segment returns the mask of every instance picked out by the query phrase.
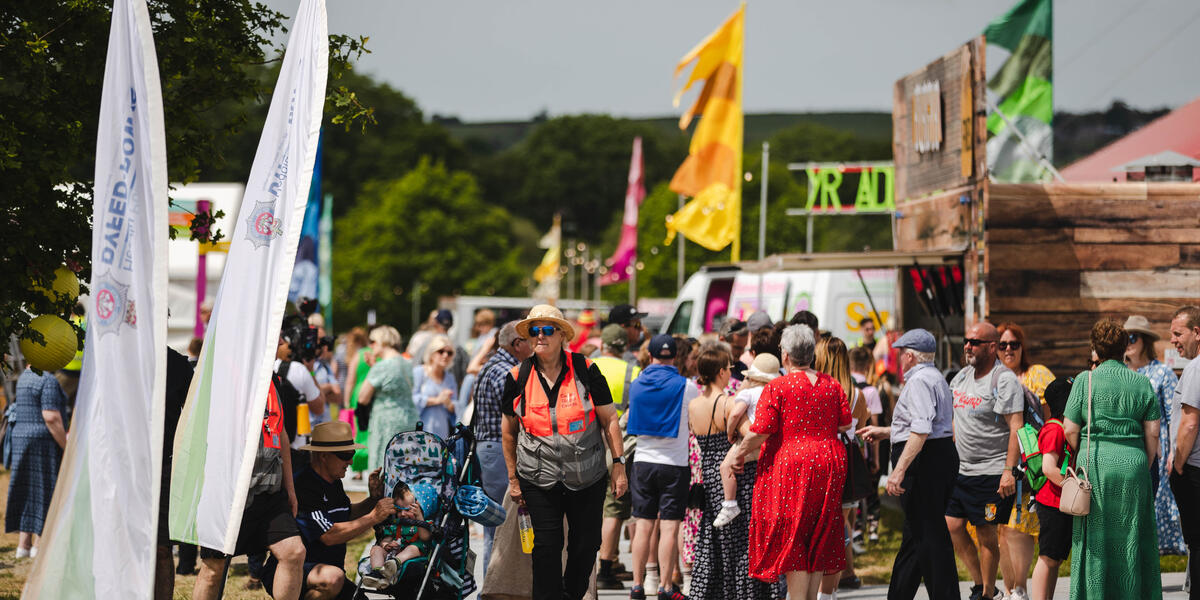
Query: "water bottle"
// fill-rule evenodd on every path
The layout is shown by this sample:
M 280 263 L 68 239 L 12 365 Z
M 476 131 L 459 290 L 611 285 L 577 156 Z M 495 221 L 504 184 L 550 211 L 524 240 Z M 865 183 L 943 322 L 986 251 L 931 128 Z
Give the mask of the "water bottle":
M 518 508 L 518 521 L 522 551 L 526 554 L 531 554 L 534 546 L 534 534 L 530 517 L 525 507 Z

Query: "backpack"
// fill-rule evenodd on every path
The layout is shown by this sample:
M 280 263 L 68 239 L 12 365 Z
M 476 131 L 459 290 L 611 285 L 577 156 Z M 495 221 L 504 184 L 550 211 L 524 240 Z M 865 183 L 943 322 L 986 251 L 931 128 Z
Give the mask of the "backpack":
M 1043 456 L 1040 450 L 1038 441 L 1039 433 L 1028 422 L 1018 430 L 1018 438 L 1022 461 L 1019 469 L 1023 472 L 1032 492 L 1036 493 L 1045 485 L 1048 480 L 1043 471 Z M 1064 473 L 1070 461 L 1070 451 L 1067 447 L 1062 465 L 1062 469 Z M 1046 422 L 1053 423 L 1062 428 L 1062 422 L 1054 418 Z
M 1026 426 L 1031 426 L 1035 434 L 1045 425 L 1046 420 L 1041 407 L 1041 402 L 1038 396 L 1033 391 L 1018 382 L 1023 392 L 1024 403 L 1023 410 L 1023 420 Z M 994 397 L 998 397 L 998 381 L 1000 374 L 1000 370 L 997 366 L 992 369 L 990 385 Z

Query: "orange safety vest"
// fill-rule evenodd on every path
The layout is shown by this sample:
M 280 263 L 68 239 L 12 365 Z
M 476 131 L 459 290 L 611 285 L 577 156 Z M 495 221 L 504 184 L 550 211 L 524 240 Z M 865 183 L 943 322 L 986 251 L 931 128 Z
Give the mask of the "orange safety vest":
M 579 354 L 564 352 L 565 373 L 555 404 L 551 406 L 544 387 L 533 367 L 532 358 L 512 368 L 510 374 L 522 389 L 513 402 L 513 408 L 521 424 L 518 440 L 517 471 L 521 478 L 539 487 L 548 488 L 560 482 L 570 489 L 578 490 L 592 485 L 607 473 L 605 448 L 596 416 L 596 412 L 586 385 L 576 373 L 577 368 L 587 369 L 591 362 Z

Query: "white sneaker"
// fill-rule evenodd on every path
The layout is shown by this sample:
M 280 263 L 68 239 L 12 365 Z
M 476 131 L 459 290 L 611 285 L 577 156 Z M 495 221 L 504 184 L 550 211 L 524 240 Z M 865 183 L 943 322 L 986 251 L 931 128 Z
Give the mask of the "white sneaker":
M 18 547 L 16 551 L 16 558 L 20 559 L 23 558 L 27 558 L 31 557 L 31 550 Z
M 723 505 L 713 522 L 713 526 L 718 529 L 726 526 L 741 514 L 740 507 L 735 504 L 734 506 Z
M 368 574 L 362 576 L 362 587 L 367 590 L 378 591 L 388 588 L 388 583 L 383 572 L 382 568 L 373 570 Z
M 1029 600 L 1029 597 L 1026 591 L 1023 587 L 1016 587 L 1007 595 L 1008 600 Z
M 38 552 L 38 548 L 36 547 L 31 547 L 29 554 L 30 558 L 34 558 L 37 556 Z
M 867 551 L 866 547 L 860 542 L 855 541 L 851 543 L 852 550 L 855 555 L 864 555 Z

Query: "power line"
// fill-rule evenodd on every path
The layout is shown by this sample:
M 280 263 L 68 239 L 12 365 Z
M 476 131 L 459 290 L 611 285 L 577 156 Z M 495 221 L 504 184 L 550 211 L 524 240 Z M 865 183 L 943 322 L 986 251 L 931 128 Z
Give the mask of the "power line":
M 1073 55 L 1064 60 L 1060 67 L 1064 68 L 1086 54 L 1085 51 L 1102 38 L 1118 25 L 1124 22 L 1135 12 L 1139 9 L 1145 8 L 1142 2 L 1135 2 L 1127 11 L 1091 38 L 1084 42 Z

